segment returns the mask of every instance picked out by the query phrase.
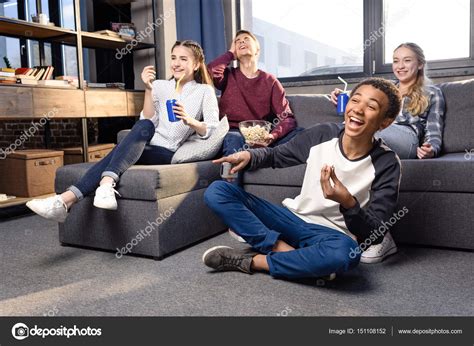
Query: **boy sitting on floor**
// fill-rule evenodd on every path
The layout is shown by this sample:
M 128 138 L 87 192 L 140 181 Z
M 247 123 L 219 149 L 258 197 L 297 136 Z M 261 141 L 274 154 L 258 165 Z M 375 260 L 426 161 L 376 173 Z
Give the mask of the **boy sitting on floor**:
M 240 152 L 214 161 L 215 163 L 230 162 L 233 166 L 232 173 L 242 170 L 250 164 L 249 170 L 266 167 L 281 168 L 307 163 L 301 193 L 294 199 L 288 198 L 283 201 L 283 206 L 278 206 L 246 192 L 241 188 L 224 181 L 216 181 L 210 185 L 205 194 L 205 202 L 226 224 L 249 243 L 255 251 L 239 250 L 224 246 L 218 246 L 205 251 L 202 261 L 208 266 L 218 271 L 235 270 L 250 273 L 257 271 L 269 272 L 273 277 L 291 279 L 326 276 L 346 271 L 359 264 L 360 254 L 358 244 L 369 241 L 371 245 L 380 243 L 384 237 L 373 233 L 394 213 L 397 202 L 401 171 L 399 158 L 382 141 L 373 139 L 375 132 L 389 126 L 400 111 L 401 99 L 397 88 L 389 81 L 378 78 L 369 78 L 358 84 L 352 91 L 345 113 L 345 124 L 325 123 L 307 129 L 289 142 L 274 148 L 262 148 Z

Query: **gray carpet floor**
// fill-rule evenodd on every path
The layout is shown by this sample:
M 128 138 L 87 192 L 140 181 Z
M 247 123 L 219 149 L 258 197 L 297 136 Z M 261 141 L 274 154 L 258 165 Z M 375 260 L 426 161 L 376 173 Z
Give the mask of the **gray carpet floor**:
M 130 256 L 117 259 L 113 253 L 59 246 L 57 225 L 36 216 L 27 216 L 0 223 L 0 316 L 265 316 L 474 316 L 474 252 L 401 246 L 399 253 L 380 264 L 362 265 L 330 282 L 311 280 L 296 282 L 277 280 L 265 274 L 248 275 L 235 272 L 213 273 L 201 263 L 202 253 L 210 247 L 217 245 L 241 246 L 225 233 L 188 248 L 160 261 Z

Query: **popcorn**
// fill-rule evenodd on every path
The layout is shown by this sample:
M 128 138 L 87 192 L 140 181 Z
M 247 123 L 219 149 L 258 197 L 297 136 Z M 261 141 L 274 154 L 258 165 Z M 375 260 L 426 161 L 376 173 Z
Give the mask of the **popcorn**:
M 261 120 L 255 120 L 251 121 L 243 121 L 239 123 L 239 128 L 246 142 L 250 144 L 256 144 L 265 142 L 265 137 L 270 134 L 271 127 L 271 123 L 267 121 Z
M 240 129 L 242 134 L 247 142 L 263 142 L 265 138 L 269 133 L 269 132 L 265 127 L 258 125 L 250 127 L 243 127 Z

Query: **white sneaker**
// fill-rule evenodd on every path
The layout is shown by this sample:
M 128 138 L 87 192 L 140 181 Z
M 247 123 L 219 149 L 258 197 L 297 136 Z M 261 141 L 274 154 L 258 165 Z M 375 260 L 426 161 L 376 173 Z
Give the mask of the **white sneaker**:
M 229 228 L 228 231 L 229 235 L 236 240 L 242 243 L 246 243 L 246 241 L 240 236 L 233 231 Z
M 384 237 L 382 243 L 371 246 L 361 254 L 360 263 L 377 263 L 381 262 L 390 255 L 395 254 L 398 250 L 396 245 L 390 233 L 388 231 Z
M 114 188 L 116 186 L 115 183 L 107 183 L 99 186 L 96 190 L 93 204 L 95 207 L 110 210 L 117 210 L 117 202 L 114 194 L 121 196 Z
M 27 207 L 38 215 L 44 218 L 49 220 L 53 220 L 60 223 L 64 222 L 68 214 L 68 210 L 67 206 L 59 195 L 54 196 L 42 199 L 34 199 L 26 203 Z

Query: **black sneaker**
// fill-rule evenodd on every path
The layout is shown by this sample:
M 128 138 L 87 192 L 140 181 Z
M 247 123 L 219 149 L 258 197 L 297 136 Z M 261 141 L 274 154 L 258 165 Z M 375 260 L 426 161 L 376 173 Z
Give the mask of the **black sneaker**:
M 207 250 L 203 255 L 202 259 L 205 265 L 214 269 L 217 271 L 240 271 L 251 275 L 251 267 L 252 259 L 257 253 L 247 249 L 241 250 L 234 249 L 230 247 L 226 246 L 217 246 Z

